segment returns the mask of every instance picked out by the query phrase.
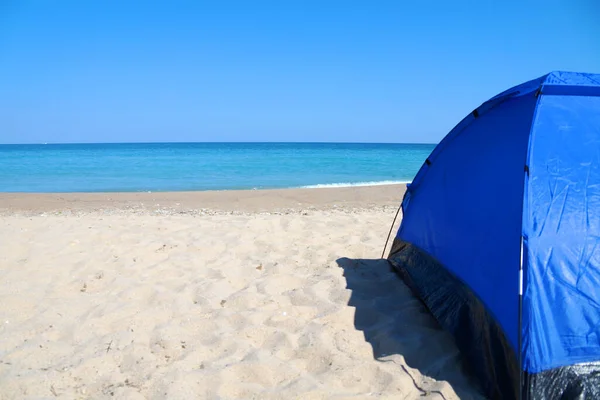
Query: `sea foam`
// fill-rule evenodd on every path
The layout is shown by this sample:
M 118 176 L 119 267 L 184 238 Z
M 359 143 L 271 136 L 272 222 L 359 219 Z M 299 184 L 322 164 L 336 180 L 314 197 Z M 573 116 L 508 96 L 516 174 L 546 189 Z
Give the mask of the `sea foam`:
M 349 187 L 372 186 L 394 185 L 403 184 L 408 184 L 412 181 L 393 181 L 389 180 L 387 181 L 376 181 L 360 182 L 350 183 L 352 182 L 342 183 L 321 184 L 301 186 L 301 188 L 332 188 Z

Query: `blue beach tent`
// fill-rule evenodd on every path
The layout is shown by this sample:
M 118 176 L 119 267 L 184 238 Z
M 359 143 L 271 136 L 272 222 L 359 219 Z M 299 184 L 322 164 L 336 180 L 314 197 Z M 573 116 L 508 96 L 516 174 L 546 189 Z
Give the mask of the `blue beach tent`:
M 388 258 L 396 270 L 443 327 L 453 334 L 457 344 L 488 397 L 496 399 L 600 399 L 600 75 L 565 72 L 554 72 L 505 91 L 481 105 L 460 122 L 435 148 L 409 186 L 402 202 L 403 219 Z

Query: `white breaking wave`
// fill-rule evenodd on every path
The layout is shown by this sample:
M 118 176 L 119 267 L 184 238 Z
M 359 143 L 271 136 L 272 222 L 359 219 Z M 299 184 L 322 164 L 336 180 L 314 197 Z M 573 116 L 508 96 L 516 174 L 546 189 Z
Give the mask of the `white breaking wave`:
M 410 181 L 372 181 L 368 182 L 346 183 L 319 184 L 313 185 L 301 186 L 301 188 L 333 188 L 346 187 L 369 186 L 394 185 L 401 184 L 407 184 L 412 182 Z

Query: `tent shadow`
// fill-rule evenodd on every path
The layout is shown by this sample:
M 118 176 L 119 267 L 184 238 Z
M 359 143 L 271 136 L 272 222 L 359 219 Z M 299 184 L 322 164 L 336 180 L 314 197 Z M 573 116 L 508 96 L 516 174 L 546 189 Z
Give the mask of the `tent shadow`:
M 421 302 L 417 299 L 394 271 L 389 262 L 383 259 L 359 259 L 339 258 L 336 263 L 344 270 L 344 276 L 347 282 L 346 288 L 352 291 L 348 305 L 356 308 L 354 322 L 355 328 L 363 332 L 366 340 L 372 347 L 374 358 L 381 361 L 402 357 L 408 366 L 419 371 L 422 375 L 440 381 L 446 381 L 461 399 L 476 399 L 484 398 L 471 375 L 467 372 L 460 354 L 450 334 L 443 331 Z M 418 382 L 413 378 L 414 385 L 425 394 Z M 399 370 L 403 368 L 400 361 Z M 410 373 L 405 369 L 402 373 Z

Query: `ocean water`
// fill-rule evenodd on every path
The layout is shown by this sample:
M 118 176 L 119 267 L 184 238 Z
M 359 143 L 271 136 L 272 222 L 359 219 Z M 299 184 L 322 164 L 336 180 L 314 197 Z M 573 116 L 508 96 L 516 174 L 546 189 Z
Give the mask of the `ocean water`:
M 339 144 L 317 143 L 153 143 L 149 144 L 59 144 L 37 145 L 0 145 L 0 192 L 55 192 L 180 191 L 313 187 L 366 185 L 410 182 L 435 146 L 427 144 Z

